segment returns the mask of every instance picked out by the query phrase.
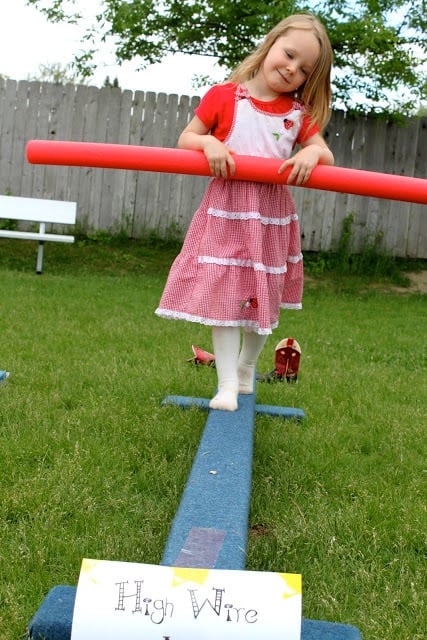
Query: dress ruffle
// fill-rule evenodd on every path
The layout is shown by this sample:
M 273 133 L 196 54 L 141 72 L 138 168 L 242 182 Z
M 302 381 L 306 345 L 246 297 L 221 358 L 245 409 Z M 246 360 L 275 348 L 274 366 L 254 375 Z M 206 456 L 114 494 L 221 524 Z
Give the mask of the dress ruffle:
M 212 179 L 201 203 L 192 220 L 181 251 L 173 263 L 156 315 L 164 318 L 185 320 L 213 326 L 241 326 L 261 334 L 269 334 L 278 325 L 280 308 L 301 309 L 303 269 L 298 218 L 289 189 L 284 185 Z

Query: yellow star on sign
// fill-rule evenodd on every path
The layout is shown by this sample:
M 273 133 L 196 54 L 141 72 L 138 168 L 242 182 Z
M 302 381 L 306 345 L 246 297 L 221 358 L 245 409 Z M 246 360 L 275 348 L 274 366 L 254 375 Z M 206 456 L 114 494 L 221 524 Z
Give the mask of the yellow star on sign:
M 180 568 L 172 567 L 173 575 L 172 586 L 176 587 L 185 583 L 186 582 L 191 582 L 203 585 L 205 584 L 208 577 L 209 571 L 208 569 Z
M 85 575 L 88 580 L 95 584 L 98 582 L 97 571 L 99 564 L 99 560 L 85 559 L 82 560 L 81 573 Z
M 294 574 L 278 573 L 277 575 L 284 580 L 286 585 L 286 589 L 282 596 L 284 599 L 289 598 L 302 593 L 302 576 L 299 574 Z

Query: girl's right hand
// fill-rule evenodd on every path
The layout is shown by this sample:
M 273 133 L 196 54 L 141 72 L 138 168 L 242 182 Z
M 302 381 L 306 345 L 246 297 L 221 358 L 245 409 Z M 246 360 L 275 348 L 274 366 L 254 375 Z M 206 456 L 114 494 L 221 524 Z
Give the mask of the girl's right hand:
M 218 178 L 227 178 L 233 175 L 235 171 L 235 162 L 232 155 L 233 151 L 213 136 L 207 136 L 203 149 L 205 155 L 208 161 L 212 175 Z
M 209 164 L 210 169 L 212 176 L 226 178 L 232 176 L 235 171 L 235 162 L 232 156 L 233 151 L 229 149 L 226 145 L 209 133 L 209 131 L 200 119 L 195 115 L 181 134 L 178 141 L 178 148 L 199 150 L 203 151 Z

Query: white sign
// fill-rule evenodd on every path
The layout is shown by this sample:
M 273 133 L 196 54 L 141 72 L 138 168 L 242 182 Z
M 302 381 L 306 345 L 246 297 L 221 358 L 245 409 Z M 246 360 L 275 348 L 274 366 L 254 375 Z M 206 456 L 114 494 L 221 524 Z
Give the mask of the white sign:
M 301 640 L 301 575 L 280 573 L 182 568 L 110 561 L 83 559 L 76 597 L 72 627 L 71 640 L 242 640 Z

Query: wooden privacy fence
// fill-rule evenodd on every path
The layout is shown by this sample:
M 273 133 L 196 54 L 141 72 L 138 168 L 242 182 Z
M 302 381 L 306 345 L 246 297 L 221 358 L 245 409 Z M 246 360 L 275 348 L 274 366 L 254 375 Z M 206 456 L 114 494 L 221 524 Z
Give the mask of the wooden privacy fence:
M 0 79 L 0 194 L 69 200 L 78 202 L 78 231 L 95 231 L 122 232 L 134 238 L 148 231 L 155 231 L 162 235 L 185 232 L 209 180 L 203 177 L 118 170 L 30 165 L 25 159 L 25 145 L 31 139 L 72 140 L 166 147 L 175 147 L 180 132 L 191 118 L 200 98 L 119 89 L 114 87 L 102 88 Z M 427 208 L 422 205 L 341 194 L 311 189 L 292 188 L 300 219 L 304 251 L 334 250 L 341 236 L 343 221 L 350 215 L 354 217 L 352 246 L 355 251 L 375 241 L 381 249 L 399 256 L 427 258 Z M 370 118 L 352 117 L 342 112 L 334 112 L 325 134 L 339 166 L 427 178 L 427 118 L 412 118 L 403 126 Z

